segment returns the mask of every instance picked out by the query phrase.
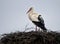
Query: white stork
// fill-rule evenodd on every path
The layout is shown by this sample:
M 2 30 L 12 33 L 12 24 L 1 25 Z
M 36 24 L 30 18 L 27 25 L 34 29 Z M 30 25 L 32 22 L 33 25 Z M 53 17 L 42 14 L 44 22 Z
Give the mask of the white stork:
M 44 21 L 42 17 L 41 18 L 41 14 L 40 16 L 39 14 L 35 12 L 33 7 L 31 7 L 27 12 L 29 18 L 36 26 L 36 30 L 37 32 L 37 27 L 41 27 L 40 28 L 44 30 L 42 31 L 46 31 L 47 29 L 45 27 Z

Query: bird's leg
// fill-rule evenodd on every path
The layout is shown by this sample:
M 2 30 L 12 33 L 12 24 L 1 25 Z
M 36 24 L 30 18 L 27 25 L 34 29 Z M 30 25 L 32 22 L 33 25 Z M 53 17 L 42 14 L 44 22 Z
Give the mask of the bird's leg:
M 40 27 L 39 26 L 38 31 L 40 31 Z
M 37 25 L 36 27 L 36 32 L 37 30 Z

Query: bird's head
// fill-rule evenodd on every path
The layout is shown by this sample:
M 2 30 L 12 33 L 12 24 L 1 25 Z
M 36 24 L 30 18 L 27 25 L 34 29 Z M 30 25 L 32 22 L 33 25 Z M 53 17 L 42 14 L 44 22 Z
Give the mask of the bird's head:
M 32 11 L 32 13 L 34 8 L 32 7 L 31 6 L 27 12 L 28 13 Z

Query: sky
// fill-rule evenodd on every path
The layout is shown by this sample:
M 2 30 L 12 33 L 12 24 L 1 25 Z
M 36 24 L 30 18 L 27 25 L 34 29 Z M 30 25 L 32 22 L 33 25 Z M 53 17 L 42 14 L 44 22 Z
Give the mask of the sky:
M 8 33 L 18 31 L 24 31 L 27 24 L 29 28 L 30 27 L 34 27 L 35 25 L 28 19 L 28 15 L 26 14 L 27 10 L 31 7 L 34 7 L 35 11 L 40 14 L 41 14 L 44 19 L 46 28 L 49 30 L 56 31 L 60 31 L 60 0 L 0 0 L 0 34 L 4 33 Z M 33 28 L 32 30 L 34 30 Z

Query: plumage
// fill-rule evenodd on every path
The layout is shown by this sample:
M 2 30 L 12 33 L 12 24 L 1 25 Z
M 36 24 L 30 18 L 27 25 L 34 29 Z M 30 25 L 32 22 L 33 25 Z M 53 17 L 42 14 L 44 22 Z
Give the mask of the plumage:
M 41 16 L 40 14 L 38 17 L 38 19 L 41 23 L 45 25 L 44 22 L 44 20 Z
M 37 26 L 44 30 L 47 30 L 45 27 L 44 21 L 42 17 L 40 16 L 42 15 L 40 15 L 33 10 L 35 9 L 31 7 L 28 11 L 27 13 L 30 20 Z

